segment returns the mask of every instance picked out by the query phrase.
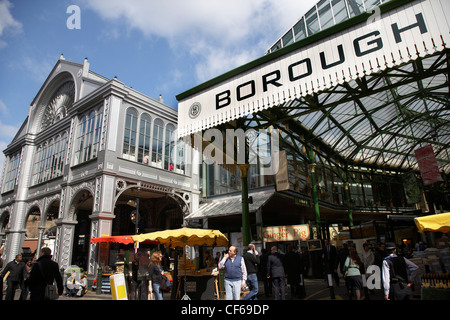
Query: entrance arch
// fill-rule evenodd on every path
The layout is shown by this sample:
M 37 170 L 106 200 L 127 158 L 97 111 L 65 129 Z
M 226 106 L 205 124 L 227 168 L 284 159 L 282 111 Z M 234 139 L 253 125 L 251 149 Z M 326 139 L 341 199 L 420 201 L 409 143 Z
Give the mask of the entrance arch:
M 138 230 L 139 233 L 150 232 L 163 229 L 178 228 L 184 224 L 184 218 L 191 210 L 191 198 L 189 194 L 184 192 L 180 192 L 170 187 L 152 184 L 138 182 L 138 183 L 129 182 L 119 179 L 116 184 L 115 211 L 115 220 L 113 226 L 113 235 L 134 234 Z M 137 230 L 135 223 L 132 218 L 136 212 L 136 206 L 139 206 L 139 219 Z
M 70 214 L 69 216 L 74 222 L 73 234 L 70 263 L 72 265 L 76 265 L 82 268 L 86 271 L 88 270 L 88 261 L 91 232 L 91 221 L 90 216 L 93 210 L 93 196 L 90 190 L 82 189 L 75 194 L 72 200 L 70 207 Z
M 6 252 L 5 251 L 6 231 L 8 230 L 10 217 L 10 213 L 7 209 L 0 214 L 0 255 L 4 261 Z

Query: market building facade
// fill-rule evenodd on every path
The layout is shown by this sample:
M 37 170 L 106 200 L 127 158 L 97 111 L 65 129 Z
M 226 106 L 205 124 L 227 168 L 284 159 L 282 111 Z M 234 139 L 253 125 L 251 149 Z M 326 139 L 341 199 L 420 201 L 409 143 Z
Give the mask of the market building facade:
M 0 237 L 3 248 L 3 261 L 11 261 L 16 254 L 24 252 L 32 254 L 44 245 L 52 248 L 54 258 L 63 269 L 77 264 L 92 277 L 99 266 L 99 245 L 90 243 L 91 238 L 104 236 L 133 234 L 182 227 L 185 216 L 198 206 L 198 168 L 191 166 L 192 161 L 186 159 L 190 154 L 185 146 L 176 142 L 177 111 L 164 104 L 161 97 L 153 99 L 127 86 L 115 78 L 107 79 L 91 71 L 87 58 L 83 63 L 68 62 L 62 55 L 30 105 L 29 114 L 16 136 L 4 152 L 6 157 L 2 178 L 0 204 Z

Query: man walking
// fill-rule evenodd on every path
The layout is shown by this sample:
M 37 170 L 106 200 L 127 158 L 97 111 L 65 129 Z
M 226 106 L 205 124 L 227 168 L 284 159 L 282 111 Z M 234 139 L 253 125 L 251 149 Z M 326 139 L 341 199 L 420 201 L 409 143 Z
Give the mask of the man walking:
M 271 254 L 268 258 L 267 269 L 267 278 L 272 281 L 272 286 L 275 300 L 285 300 L 285 273 L 283 265 L 283 255 L 278 252 L 278 248 L 274 245 L 271 249 Z
M 418 267 L 417 265 L 405 258 L 397 256 L 396 245 L 393 243 L 386 243 L 386 250 L 389 255 L 385 258 L 382 264 L 382 276 L 385 300 L 410 300 L 412 297 L 412 293 L 411 286 L 413 283 Z
M 248 249 L 243 255 L 244 260 L 247 271 L 247 283 L 249 287 L 250 291 L 242 300 L 257 300 L 258 288 L 257 265 L 259 265 L 260 261 L 259 253 L 256 249 L 254 244 L 249 244 Z
M 245 286 L 247 278 L 247 272 L 244 260 L 242 256 L 237 255 L 237 248 L 232 245 L 219 263 L 218 268 L 221 269 L 225 269 L 225 282 L 226 300 L 240 300 L 240 295 L 241 291 Z
M 58 263 L 52 261 L 51 249 L 47 247 L 41 248 L 41 255 L 37 261 L 34 265 L 30 273 L 29 281 L 30 293 L 30 300 L 44 300 L 45 296 L 45 290 L 46 284 L 52 284 L 56 281 L 57 288 L 58 290 L 58 294 L 61 295 L 64 289 L 63 284 L 62 277 L 60 273 Z
M 5 267 L 0 275 L 0 278 L 2 282 L 5 275 L 9 272 L 7 279 L 7 288 L 6 293 L 5 300 L 14 300 L 15 293 L 18 288 L 20 288 L 22 292 L 20 299 L 24 299 L 25 290 L 24 286 L 24 282 L 27 276 L 27 274 L 24 262 L 22 260 L 22 255 L 18 254 L 13 261 L 9 262 Z
M 337 272 L 337 267 L 338 263 L 337 256 L 337 251 L 335 246 L 331 245 L 329 240 L 325 238 L 325 245 L 323 251 L 323 262 L 325 274 L 325 280 L 327 280 L 328 274 L 332 275 L 335 281 L 337 286 L 339 286 L 339 276 Z

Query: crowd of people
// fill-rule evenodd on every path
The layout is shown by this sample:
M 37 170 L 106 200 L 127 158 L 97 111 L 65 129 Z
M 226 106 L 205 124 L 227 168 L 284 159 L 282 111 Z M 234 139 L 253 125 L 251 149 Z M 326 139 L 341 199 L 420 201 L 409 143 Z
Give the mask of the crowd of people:
M 237 248 L 233 246 L 221 257 L 218 265 L 219 269 L 224 269 L 226 300 L 256 300 L 259 292 L 258 280 L 262 280 L 266 297 L 272 296 L 276 300 L 284 300 L 286 296 L 286 283 L 290 288 L 290 295 L 292 299 L 301 298 L 304 293 L 301 284 L 308 269 L 308 256 L 291 245 L 287 246 L 287 252 L 282 254 L 276 246 L 271 247 L 269 255 L 264 248 L 260 254 L 255 248 L 254 244 L 250 244 L 240 256 L 237 252 Z M 362 252 L 358 253 L 356 249 L 345 242 L 339 250 L 326 239 L 321 253 L 322 269 L 324 278 L 327 282 L 329 274 L 335 283 L 339 287 L 341 276 L 347 289 L 348 299 L 362 299 L 364 277 L 370 276 L 367 272 L 370 266 L 377 266 L 381 272 L 381 289 L 386 300 L 403 300 L 412 298 L 412 288 L 418 267 L 408 259 L 411 255 L 412 251 L 409 246 L 398 246 L 393 243 L 380 243 L 374 251 L 368 243 L 364 243 Z M 241 298 L 242 291 L 247 293 Z
M 266 297 L 272 296 L 276 300 L 284 300 L 286 295 L 286 280 L 290 284 L 292 297 L 296 297 L 301 294 L 300 285 L 300 280 L 305 269 L 305 262 L 302 257 L 292 246 L 288 246 L 288 252 L 285 254 L 280 253 L 276 246 L 271 247 L 269 255 L 266 249 L 262 249 L 261 253 L 257 251 L 255 245 L 251 243 L 245 249 L 242 255 L 237 254 L 237 247 L 231 246 L 227 253 L 223 254 L 218 265 L 218 269 L 224 269 L 224 279 L 226 300 L 241 300 L 241 292 L 247 293 L 242 298 L 242 300 L 257 300 L 259 289 L 259 279 L 262 279 L 264 290 Z
M 286 296 L 286 283 L 290 288 L 290 297 L 294 299 L 301 298 L 304 294 L 301 284 L 308 271 L 309 265 L 308 255 L 289 244 L 284 254 L 275 246 L 270 247 L 270 254 L 263 248 L 260 253 L 252 242 L 239 255 L 236 246 L 231 246 L 228 251 L 213 258 L 209 250 L 205 251 L 203 263 L 207 268 L 217 267 L 224 270 L 224 286 L 227 300 L 257 300 L 260 293 L 259 282 L 261 280 L 266 297 L 272 296 L 276 300 L 284 300 Z M 380 243 L 374 251 L 368 243 L 363 243 L 363 251 L 358 253 L 356 249 L 345 242 L 339 250 L 326 239 L 321 254 L 321 258 L 324 278 L 327 282 L 329 274 L 338 287 L 342 276 L 348 293 L 348 299 L 361 299 L 363 288 L 363 277 L 368 276 L 368 267 L 377 266 L 381 272 L 382 288 L 385 299 L 411 299 L 411 289 L 418 267 L 408 259 L 412 252 L 410 246 L 397 246 L 392 243 Z M 42 248 L 39 258 L 35 261 L 22 259 L 20 254 L 4 266 L 0 265 L 0 279 L 2 286 L 6 277 L 6 290 L 5 300 L 13 300 L 18 289 L 20 289 L 20 300 L 40 300 L 45 298 L 45 285 L 56 283 L 58 295 L 63 294 L 64 288 L 67 296 L 82 297 L 87 291 L 86 274 L 73 272 L 64 283 L 57 263 L 52 260 L 50 248 Z M 150 252 L 139 257 L 139 273 L 149 275 L 149 293 L 155 301 L 164 299 L 160 287 L 164 276 L 164 271 L 169 269 L 170 258 L 162 255 L 160 251 L 155 251 L 150 256 Z M 420 243 L 416 250 L 424 250 L 425 246 Z
M 38 259 L 24 259 L 20 253 L 14 259 L 3 266 L 3 262 L 0 262 L 0 267 L 1 271 L 0 275 L 1 291 L 3 294 L 3 284 L 6 283 L 6 288 L 5 297 L 0 293 L 0 299 L 10 300 L 14 300 L 16 295 L 17 290 L 20 290 L 19 300 L 39 300 L 50 299 L 47 294 L 48 285 L 55 285 L 56 295 L 59 296 L 63 294 L 65 288 L 67 296 L 82 297 L 87 291 L 87 282 L 86 275 L 82 273 L 73 273 L 67 279 L 66 283 L 63 283 L 63 278 L 60 272 L 59 265 L 52 259 L 51 248 L 45 247 L 41 249 Z

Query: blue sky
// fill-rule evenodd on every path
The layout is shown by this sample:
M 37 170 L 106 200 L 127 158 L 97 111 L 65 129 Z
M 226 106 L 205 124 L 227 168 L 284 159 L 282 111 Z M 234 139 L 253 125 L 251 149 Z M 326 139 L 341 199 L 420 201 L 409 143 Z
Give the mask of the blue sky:
M 0 0 L 0 151 L 6 148 L 27 116 L 30 104 L 62 52 L 68 61 L 82 62 L 87 56 L 91 70 L 107 78 L 117 76 L 120 81 L 155 99 L 161 94 L 165 103 L 177 109 L 176 95 L 218 75 L 260 57 L 278 38 L 318 1 L 316 0 L 131 0 L 127 1 L 113 0 Z M 80 29 L 68 29 L 67 24 L 74 12 L 66 12 L 70 5 L 76 5 L 80 10 Z M 4 156 L 0 153 L 0 172 L 3 168 Z

